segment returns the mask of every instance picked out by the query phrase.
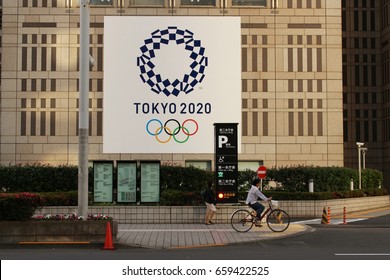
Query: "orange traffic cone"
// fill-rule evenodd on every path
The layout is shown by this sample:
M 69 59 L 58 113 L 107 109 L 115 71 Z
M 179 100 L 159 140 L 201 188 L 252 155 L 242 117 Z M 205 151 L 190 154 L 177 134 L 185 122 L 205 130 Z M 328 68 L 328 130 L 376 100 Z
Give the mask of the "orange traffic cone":
M 104 247 L 101 249 L 106 250 L 113 250 L 115 249 L 113 245 L 112 234 L 111 230 L 111 226 L 110 222 L 107 222 L 106 231 L 106 237 Z

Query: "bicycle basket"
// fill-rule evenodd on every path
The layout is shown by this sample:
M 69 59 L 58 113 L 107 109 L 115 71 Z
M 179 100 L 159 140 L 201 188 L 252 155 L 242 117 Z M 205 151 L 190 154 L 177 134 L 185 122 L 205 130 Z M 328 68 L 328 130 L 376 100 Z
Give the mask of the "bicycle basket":
M 279 202 L 275 200 L 271 200 L 271 203 L 274 208 L 279 208 L 278 203 Z

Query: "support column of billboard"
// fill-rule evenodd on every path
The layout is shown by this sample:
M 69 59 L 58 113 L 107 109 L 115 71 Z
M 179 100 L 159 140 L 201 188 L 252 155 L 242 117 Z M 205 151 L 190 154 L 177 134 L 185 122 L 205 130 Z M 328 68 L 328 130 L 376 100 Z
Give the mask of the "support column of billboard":
M 215 123 L 215 174 L 217 201 L 219 203 L 238 203 L 238 136 L 237 123 Z

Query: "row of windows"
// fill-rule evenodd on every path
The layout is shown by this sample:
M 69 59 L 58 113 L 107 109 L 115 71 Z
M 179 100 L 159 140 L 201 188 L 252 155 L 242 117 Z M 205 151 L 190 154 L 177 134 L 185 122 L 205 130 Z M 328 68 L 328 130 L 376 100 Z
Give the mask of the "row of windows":
M 375 31 L 377 26 L 376 25 L 377 21 L 379 23 L 381 19 L 377 16 L 377 12 L 375 9 L 367 10 L 366 7 L 360 7 L 359 10 L 354 10 L 349 7 L 347 9 L 343 9 L 342 14 L 342 30 L 345 31 Z M 384 7 L 383 11 L 386 12 L 386 10 Z M 363 1 L 364 4 L 367 1 Z M 345 6 L 342 7 L 345 8 Z M 378 27 L 379 29 L 379 24 Z
M 342 0 L 342 6 L 343 8 L 347 8 L 347 4 L 349 4 L 349 7 L 356 8 L 354 9 L 361 8 L 374 8 L 376 7 L 375 4 L 377 0 L 354 0 L 353 3 L 353 7 L 352 5 L 352 1 L 348 0 Z
M 348 62 L 351 63 L 368 64 L 373 63 L 377 63 L 376 55 L 365 55 L 367 54 L 361 55 L 356 54 L 354 55 L 349 55 L 343 54 L 343 60 L 342 60 L 344 64 Z
M 359 49 L 360 52 L 363 47 L 367 52 L 371 51 L 371 52 L 375 51 L 375 50 L 377 46 L 376 42 L 377 38 L 368 38 L 366 37 L 362 38 L 356 37 L 352 39 L 352 38 L 343 37 L 342 40 L 342 45 L 343 49 L 348 49 L 346 48 L 353 49 Z
M 91 5 L 100 6 L 112 6 L 116 3 L 117 7 L 125 7 L 126 5 L 135 6 L 165 6 L 165 0 L 131 0 L 127 1 L 123 0 L 91 0 Z M 232 6 L 258 6 L 265 7 L 267 4 L 267 0 L 231 0 Z M 216 0 L 180 0 L 180 5 L 187 6 L 216 6 Z M 168 0 L 170 6 L 176 5 L 175 1 Z M 227 5 L 225 0 L 221 2 L 221 6 Z M 73 0 L 67 0 L 69 4 Z
M 354 95 L 354 103 L 357 104 L 377 104 L 377 93 L 373 92 L 368 93 L 368 92 L 361 93 L 357 92 L 353 93 L 353 95 L 351 93 L 344 92 L 343 95 L 343 103 L 346 104 L 352 103 L 352 100 L 348 100 L 348 97 L 349 95 L 351 99 Z
M 164 7 L 166 0 L 90 0 L 91 6 L 114 6 L 118 7 L 135 6 L 157 6 Z M 287 0 L 287 8 L 296 8 L 300 9 L 305 8 L 311 9 L 312 8 L 322 8 L 322 0 Z M 58 7 L 58 0 L 23 0 L 23 7 Z M 267 7 L 267 0 L 231 0 L 232 6 L 250 6 Z M 180 0 L 180 5 L 191 6 L 216 6 L 216 0 Z M 79 6 L 80 0 L 65 0 L 65 7 L 74 7 Z M 272 8 L 277 8 L 279 5 L 279 0 L 270 0 L 268 5 L 270 4 Z M 169 0 L 169 6 L 175 5 L 175 0 Z M 225 0 L 221 2 L 221 6 L 225 6 L 227 4 Z
M 90 0 L 91 6 L 114 6 L 118 7 L 133 6 L 165 6 L 166 0 Z M 23 7 L 58 7 L 58 0 L 23 0 Z M 267 3 L 267 0 L 232 0 L 232 6 L 255 6 L 266 7 Z M 180 5 L 197 6 L 216 6 L 216 0 L 180 0 Z M 65 7 L 74 7 L 79 6 L 80 0 L 65 0 Z M 168 5 L 172 5 L 173 1 L 169 1 L 172 2 Z M 225 1 L 223 1 L 223 5 L 225 5 Z
M 377 142 L 378 140 L 378 122 L 376 121 L 368 122 L 370 121 L 356 121 L 354 125 L 354 129 L 355 133 L 354 141 L 367 142 L 371 141 L 372 142 Z M 351 124 L 351 130 L 352 130 L 353 123 L 346 121 L 344 121 L 344 142 L 350 141 L 348 140 L 354 138 L 349 135 L 349 132 L 353 133 L 349 129 Z M 386 137 L 386 126 L 385 128 L 385 139 Z
M 356 111 L 355 109 L 355 114 L 354 118 L 359 119 L 376 119 L 377 117 L 377 110 L 361 110 L 357 109 Z M 349 119 L 353 116 L 349 116 L 349 110 L 343 110 L 343 115 L 344 119 Z M 371 111 L 371 115 L 370 117 L 370 113 Z

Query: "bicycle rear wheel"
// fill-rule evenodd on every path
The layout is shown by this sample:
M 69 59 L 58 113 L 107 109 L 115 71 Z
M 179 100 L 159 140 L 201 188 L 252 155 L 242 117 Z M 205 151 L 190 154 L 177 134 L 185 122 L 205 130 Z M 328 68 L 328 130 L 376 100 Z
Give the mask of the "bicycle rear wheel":
M 267 219 L 267 224 L 270 229 L 275 232 L 282 232 L 286 230 L 289 226 L 290 222 L 290 218 L 288 214 L 283 210 L 278 209 L 274 209 L 268 214 Z
M 253 226 L 254 222 L 253 220 L 254 218 L 250 213 L 249 211 L 243 209 L 239 209 L 234 212 L 231 216 L 231 224 L 234 229 L 238 232 L 246 232 L 250 230 Z

